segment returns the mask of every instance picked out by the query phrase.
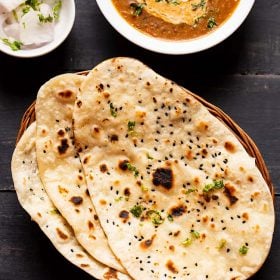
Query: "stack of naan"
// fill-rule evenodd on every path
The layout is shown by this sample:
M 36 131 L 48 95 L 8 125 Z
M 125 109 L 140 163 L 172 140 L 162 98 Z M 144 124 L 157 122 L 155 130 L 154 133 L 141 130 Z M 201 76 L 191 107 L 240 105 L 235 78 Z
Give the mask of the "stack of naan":
M 105 61 L 94 68 L 86 77 L 74 74 L 67 74 L 55 77 L 42 86 L 39 91 L 36 104 L 36 120 L 23 135 L 15 150 L 12 161 L 12 172 L 15 186 L 20 203 L 49 238 L 61 254 L 74 264 L 98 279 L 192 279 L 237 280 L 246 279 L 256 273 L 267 257 L 271 244 L 274 228 L 274 210 L 272 198 L 267 185 L 251 157 L 228 128 L 209 113 L 207 109 L 182 88 L 157 74 L 137 60 L 126 58 L 116 58 Z

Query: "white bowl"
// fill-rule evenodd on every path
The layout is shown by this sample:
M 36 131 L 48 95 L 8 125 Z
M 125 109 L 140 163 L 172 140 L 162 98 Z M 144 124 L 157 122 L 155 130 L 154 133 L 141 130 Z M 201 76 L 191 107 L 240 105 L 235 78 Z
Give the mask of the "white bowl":
M 186 40 L 166 40 L 153 37 L 145 34 L 134 28 L 119 14 L 111 0 L 96 0 L 101 11 L 110 24 L 121 34 L 126 38 L 137 45 L 149 50 L 166 54 L 186 54 L 198 52 L 214 46 L 221 42 L 231 35 L 235 31 L 236 31 L 246 18 L 253 6 L 255 0 L 241 0 L 233 14 L 228 20 L 215 30 L 206 35 L 194 39 Z
M 62 7 L 60 13 L 59 21 L 56 23 L 55 28 L 54 40 L 44 45 L 37 48 L 31 49 L 24 49 L 16 51 L 11 50 L 11 48 L 3 43 L 1 39 L 0 43 L 0 51 L 1 51 L 7 54 L 15 57 L 28 58 L 41 56 L 50 52 L 58 47 L 67 37 L 72 29 L 75 19 L 75 0 L 62 0 Z

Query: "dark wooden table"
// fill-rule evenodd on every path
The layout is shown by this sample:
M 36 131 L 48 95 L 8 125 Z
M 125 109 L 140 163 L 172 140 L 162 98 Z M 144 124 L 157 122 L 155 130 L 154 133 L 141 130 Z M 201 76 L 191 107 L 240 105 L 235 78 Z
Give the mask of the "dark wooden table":
M 158 72 L 184 86 L 220 107 L 237 121 L 253 138 L 262 152 L 272 176 L 276 191 L 275 206 L 277 221 L 272 249 L 268 259 L 254 279 L 280 280 L 280 233 L 279 229 L 280 193 L 280 53 L 280 0 L 257 1 L 251 14 L 239 30 L 223 43 L 216 47 L 198 54 L 182 56 L 169 56 L 152 53 L 135 46 L 119 35 L 105 20 L 98 9 L 94 0 L 81 0 L 77 3 L 77 13 L 75 26 L 70 36 L 57 50 L 41 58 L 29 59 L 16 59 L 0 53 L 0 224 L 0 280 L 91 279 L 88 275 L 76 268 L 59 255 L 48 240 L 19 205 L 13 186 L 10 169 L 10 162 L 21 117 L 27 107 L 35 98 L 39 86 L 53 76 L 66 72 L 74 72 L 91 68 L 104 59 L 116 56 L 129 56 L 138 58 Z

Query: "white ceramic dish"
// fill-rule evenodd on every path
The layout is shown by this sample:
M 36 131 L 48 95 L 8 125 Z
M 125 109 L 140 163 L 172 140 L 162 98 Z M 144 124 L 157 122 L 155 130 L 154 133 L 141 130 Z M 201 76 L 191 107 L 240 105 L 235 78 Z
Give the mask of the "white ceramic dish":
M 180 54 L 186 54 L 198 52 L 214 46 L 218 44 L 230 36 L 234 32 L 236 31 L 246 18 L 251 10 L 255 1 L 256 0 L 241 0 L 238 6 L 231 17 L 222 25 L 214 31 L 204 36 L 189 40 L 175 41 L 171 41 L 155 38 L 145 34 L 132 27 L 118 12 L 114 6 L 111 0 L 96 0 L 101 11 L 110 24 L 121 34 L 126 38 L 137 45 L 149 50 L 160 53 L 177 55 Z
M 58 47 L 67 37 L 72 29 L 75 19 L 75 0 L 62 0 L 62 8 L 61 8 L 59 21 L 56 23 L 55 30 L 54 40 L 51 42 L 38 48 L 21 50 L 17 51 L 13 51 L 10 47 L 6 45 L 0 40 L 0 51 L 1 51 L 7 54 L 15 57 L 28 58 L 41 56 L 50 52 Z

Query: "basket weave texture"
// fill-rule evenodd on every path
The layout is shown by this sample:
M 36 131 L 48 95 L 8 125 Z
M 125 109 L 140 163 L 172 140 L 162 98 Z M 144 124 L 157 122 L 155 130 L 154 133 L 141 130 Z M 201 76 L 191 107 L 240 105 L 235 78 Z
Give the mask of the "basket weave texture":
M 274 197 L 274 187 L 269 173 L 267 167 L 261 154 L 258 148 L 254 142 L 246 132 L 241 128 L 224 112 L 219 108 L 208 102 L 204 99 L 197 95 L 189 91 L 186 91 L 205 106 L 211 114 L 215 116 L 218 119 L 231 130 L 248 153 L 251 156 L 256 159 L 256 164 L 268 186 L 273 197 Z M 31 124 L 36 120 L 35 113 L 35 107 L 36 101 L 34 101 L 28 108 L 24 114 L 21 122 L 19 131 L 17 136 L 16 143 L 18 142 L 25 131 L 29 126 Z M 83 75 L 87 75 L 89 71 L 85 71 L 77 74 Z

